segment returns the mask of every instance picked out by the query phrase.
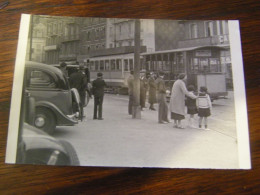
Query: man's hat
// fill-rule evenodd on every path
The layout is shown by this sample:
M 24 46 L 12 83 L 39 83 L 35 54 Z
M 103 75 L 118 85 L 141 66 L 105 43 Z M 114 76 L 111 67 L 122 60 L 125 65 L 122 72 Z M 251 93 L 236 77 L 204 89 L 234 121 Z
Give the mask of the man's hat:
M 102 77 L 104 75 L 100 72 L 98 73 L 97 74 L 98 77 Z
M 147 70 L 144 69 L 140 70 L 140 73 L 146 73 L 146 71 Z

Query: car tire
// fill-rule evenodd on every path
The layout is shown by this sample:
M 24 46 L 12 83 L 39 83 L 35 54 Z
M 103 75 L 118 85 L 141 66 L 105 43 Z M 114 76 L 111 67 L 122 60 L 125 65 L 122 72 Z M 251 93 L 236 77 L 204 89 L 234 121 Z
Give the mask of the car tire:
M 35 126 L 40 129 L 41 129 L 47 133 L 51 135 L 54 131 L 56 127 L 56 118 L 52 111 L 50 109 L 43 107 L 37 107 L 36 110 L 36 114 L 34 122 L 34 126 Z M 40 126 L 37 122 L 38 119 L 44 120 L 43 124 L 41 125 Z
M 60 140 L 60 142 L 64 148 L 65 148 L 69 155 L 70 159 L 70 165 L 73 166 L 79 166 L 80 164 L 80 162 L 77 154 L 73 146 L 68 142 L 64 140 Z

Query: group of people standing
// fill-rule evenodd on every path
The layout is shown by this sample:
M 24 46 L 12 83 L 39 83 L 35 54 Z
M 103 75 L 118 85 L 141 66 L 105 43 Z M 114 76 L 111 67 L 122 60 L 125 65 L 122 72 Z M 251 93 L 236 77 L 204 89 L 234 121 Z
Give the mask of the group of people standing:
M 141 71 L 140 76 L 140 104 L 142 111 L 145 106 L 146 96 L 147 90 L 149 93 L 149 98 L 148 98 L 150 105 L 149 110 L 155 110 L 154 105 L 156 103 L 158 103 L 158 123 L 162 124 L 169 123 L 168 114 L 168 108 L 170 111 L 171 117 L 174 121 L 174 127 L 177 128 L 183 129 L 182 120 L 185 119 L 185 106 L 187 106 L 187 114 L 190 114 L 189 121 L 189 126 L 195 128 L 194 119 L 194 115 L 198 113 L 199 119 L 198 124 L 199 122 L 198 128 L 202 128 L 202 123 L 204 120 L 204 126 L 206 130 L 208 130 L 207 119 L 211 114 L 211 109 L 212 107 L 210 98 L 207 92 L 207 87 L 200 87 L 199 93 L 196 93 L 192 85 L 187 88 L 185 82 L 188 77 L 184 74 L 180 74 L 177 79 L 174 83 L 172 87 L 170 99 L 169 108 L 166 99 L 166 88 L 164 78 L 164 74 L 165 73 L 161 72 L 157 75 L 153 73 L 148 74 L 144 75 Z M 129 94 L 129 98 L 128 113 L 132 115 L 131 109 L 133 102 L 133 74 L 132 72 L 128 79 Z
M 90 73 L 88 69 L 89 68 L 84 67 L 84 65 L 75 63 L 79 65 L 79 68 L 75 71 L 69 75 L 66 66 L 67 66 L 65 62 L 60 63 L 60 68 L 64 75 L 69 78 L 70 87 L 72 88 L 76 88 L 79 94 L 80 98 L 81 105 L 80 106 L 82 111 L 81 115 L 84 116 L 83 109 L 83 108 L 86 104 L 86 94 L 87 92 L 89 97 L 95 96 L 94 97 L 94 106 L 93 119 L 96 120 L 103 120 L 102 113 L 103 101 L 104 93 L 104 89 L 106 86 L 106 84 L 102 77 L 103 77 L 103 73 L 97 73 L 97 77 L 91 84 L 90 79 Z

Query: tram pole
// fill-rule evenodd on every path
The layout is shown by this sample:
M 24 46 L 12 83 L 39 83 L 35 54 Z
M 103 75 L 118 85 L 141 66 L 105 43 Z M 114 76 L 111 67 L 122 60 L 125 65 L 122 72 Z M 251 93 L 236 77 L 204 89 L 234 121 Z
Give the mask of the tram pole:
M 139 75 L 140 69 L 140 21 L 139 19 L 135 19 L 135 34 L 134 41 L 135 45 L 134 50 L 134 76 L 133 99 L 132 118 L 137 119 L 141 119 L 141 115 L 140 100 L 140 78 L 139 80 L 140 74 Z

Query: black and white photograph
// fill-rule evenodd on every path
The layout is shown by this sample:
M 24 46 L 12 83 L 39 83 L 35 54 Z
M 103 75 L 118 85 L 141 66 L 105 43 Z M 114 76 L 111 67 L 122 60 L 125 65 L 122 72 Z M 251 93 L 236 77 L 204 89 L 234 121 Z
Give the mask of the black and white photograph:
M 207 169 L 251 169 L 250 159 L 247 114 L 239 26 L 239 22 L 234 20 L 171 20 L 153 19 L 73 17 L 22 14 L 15 66 L 6 155 L 6 163 L 77 166 L 120 167 L 192 168 Z

